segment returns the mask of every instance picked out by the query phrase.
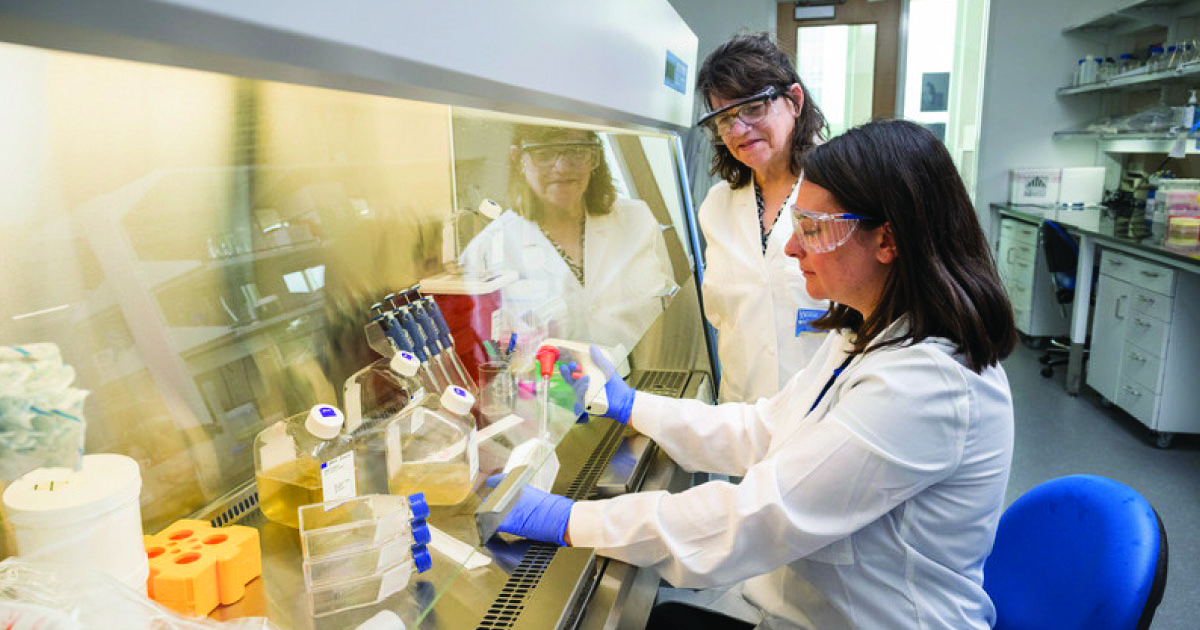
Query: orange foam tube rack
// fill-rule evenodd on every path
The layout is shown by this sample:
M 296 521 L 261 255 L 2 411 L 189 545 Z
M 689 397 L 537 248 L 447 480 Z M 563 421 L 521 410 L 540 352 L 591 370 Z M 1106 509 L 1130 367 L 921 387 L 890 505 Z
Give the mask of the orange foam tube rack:
M 149 597 L 180 613 L 198 616 L 208 615 L 218 604 L 227 605 L 236 602 L 245 595 L 245 585 L 262 573 L 259 534 L 255 528 L 237 525 L 215 528 L 203 520 L 178 520 L 157 534 L 144 537 L 144 546 L 149 559 L 150 573 L 147 583 Z

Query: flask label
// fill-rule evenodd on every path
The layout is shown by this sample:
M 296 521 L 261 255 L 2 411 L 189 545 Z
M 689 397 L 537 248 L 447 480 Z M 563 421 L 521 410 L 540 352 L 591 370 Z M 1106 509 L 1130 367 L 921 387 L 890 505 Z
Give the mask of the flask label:
M 342 502 L 356 497 L 357 493 L 355 476 L 354 457 L 354 452 L 350 451 L 322 463 L 321 468 L 321 474 L 324 508 L 328 512 Z

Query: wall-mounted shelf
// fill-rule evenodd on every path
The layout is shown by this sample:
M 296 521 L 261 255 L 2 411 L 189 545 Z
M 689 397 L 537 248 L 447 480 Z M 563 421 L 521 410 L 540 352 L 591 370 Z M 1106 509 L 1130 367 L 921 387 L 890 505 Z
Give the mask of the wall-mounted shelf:
M 1129 76 L 1116 77 L 1102 82 L 1097 82 L 1080 86 L 1061 87 L 1055 92 L 1059 96 L 1066 96 L 1086 93 L 1131 91 L 1156 88 L 1164 85 L 1194 81 L 1200 81 L 1200 61 L 1193 61 L 1171 70 L 1152 73 L 1145 73 Z
M 1109 153 L 1169 153 L 1174 143 L 1179 140 L 1179 134 L 1161 133 L 1102 133 L 1083 131 L 1057 131 L 1053 136 L 1056 141 L 1097 141 L 1102 151 Z M 1185 153 L 1190 154 L 1200 154 L 1195 137 L 1190 137 L 1185 140 Z
M 1098 35 L 1106 38 L 1113 35 L 1124 35 L 1135 34 L 1155 28 L 1164 28 L 1179 18 L 1194 15 L 1200 12 L 1200 3 L 1196 0 L 1122 0 L 1114 7 L 1065 27 L 1063 33 L 1069 35 Z

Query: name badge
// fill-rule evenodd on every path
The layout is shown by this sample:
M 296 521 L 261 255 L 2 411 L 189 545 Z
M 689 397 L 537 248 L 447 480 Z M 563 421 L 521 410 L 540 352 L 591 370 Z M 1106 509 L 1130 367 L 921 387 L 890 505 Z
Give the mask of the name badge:
M 795 332 L 794 336 L 799 336 L 803 333 L 821 333 L 822 331 L 812 327 L 811 323 L 825 314 L 827 311 L 815 309 L 804 309 L 802 308 L 797 310 L 797 314 L 795 326 Z

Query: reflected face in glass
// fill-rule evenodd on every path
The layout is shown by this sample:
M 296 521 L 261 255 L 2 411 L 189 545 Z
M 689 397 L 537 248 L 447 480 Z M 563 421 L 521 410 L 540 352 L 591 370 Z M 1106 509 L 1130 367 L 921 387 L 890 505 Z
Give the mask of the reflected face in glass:
M 562 209 L 577 209 L 589 185 L 592 172 L 602 157 L 600 146 L 590 139 L 585 131 L 567 133 L 550 143 L 524 144 L 519 148 L 521 169 L 529 185 L 545 206 Z
M 755 171 L 760 171 L 775 163 L 786 163 L 789 159 L 792 135 L 799 112 L 796 102 L 802 103 L 803 94 L 798 85 L 788 89 L 789 98 L 773 98 L 766 101 L 765 112 L 758 112 L 757 122 L 748 125 L 742 116 L 727 118 L 721 138 L 733 157 Z M 711 99 L 711 108 L 715 111 L 738 102 L 742 97 L 729 99 L 714 95 Z

